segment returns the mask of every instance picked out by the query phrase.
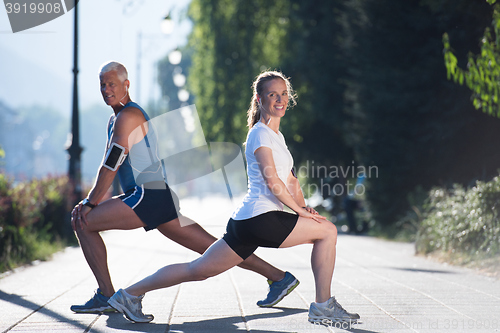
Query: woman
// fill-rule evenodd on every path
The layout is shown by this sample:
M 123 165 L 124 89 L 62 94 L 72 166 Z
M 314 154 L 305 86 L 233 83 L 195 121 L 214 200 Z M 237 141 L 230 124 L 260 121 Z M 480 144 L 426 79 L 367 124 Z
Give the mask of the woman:
M 336 227 L 310 207 L 306 207 L 299 183 L 292 171 L 293 159 L 286 146 L 283 135 L 279 131 L 280 120 L 284 116 L 289 103 L 295 104 L 294 94 L 289 81 L 281 72 L 269 71 L 259 75 L 253 85 L 254 94 L 248 113 L 249 132 L 246 143 L 246 153 L 249 187 L 247 194 L 229 221 L 224 236 L 210 247 L 201 257 L 189 263 L 169 265 L 124 290 L 120 290 L 109 300 L 109 304 L 135 322 L 150 322 L 154 317 L 142 313 L 141 301 L 145 293 L 152 290 L 169 287 L 183 282 L 203 280 L 221 273 L 237 265 L 254 252 L 258 246 L 284 248 L 306 243 L 313 243 L 313 248 L 311 261 L 316 285 L 316 302 L 311 303 L 309 314 L 309 322 L 356 322 L 359 317 L 344 310 L 331 294 L 331 284 L 335 261 L 337 234 Z M 288 213 L 283 211 L 284 204 L 297 214 Z

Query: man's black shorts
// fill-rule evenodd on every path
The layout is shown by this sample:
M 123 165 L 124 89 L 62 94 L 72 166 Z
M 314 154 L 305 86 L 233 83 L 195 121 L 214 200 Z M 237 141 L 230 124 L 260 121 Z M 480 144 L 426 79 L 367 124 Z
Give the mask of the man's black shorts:
M 177 196 L 172 192 L 168 186 L 164 189 L 148 189 L 142 185 L 136 187 L 122 195 L 118 196 L 121 200 L 134 210 L 137 215 L 146 226 L 143 228 L 147 231 L 157 228 L 160 225 L 175 219 L 180 215 L 179 210 L 179 201 Z

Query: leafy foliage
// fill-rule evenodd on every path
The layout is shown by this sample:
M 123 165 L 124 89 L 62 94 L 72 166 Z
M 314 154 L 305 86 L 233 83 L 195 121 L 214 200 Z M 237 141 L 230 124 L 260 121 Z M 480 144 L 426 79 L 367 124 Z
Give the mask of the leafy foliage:
M 446 32 L 443 36 L 444 56 L 448 79 L 452 79 L 461 85 L 465 84 L 472 92 L 471 98 L 475 108 L 479 109 L 488 114 L 500 117 L 500 106 L 499 102 L 500 86 L 500 7 L 496 4 L 493 8 L 493 18 L 491 28 L 486 28 L 480 44 L 481 46 L 480 53 L 476 55 L 470 52 L 468 56 L 466 71 L 458 66 L 458 62 L 450 43 L 450 37 Z M 497 0 L 486 0 L 489 4 L 494 5 Z
M 290 76 L 299 96 L 299 103 L 297 107 L 289 111 L 282 121 L 282 131 L 287 138 L 287 142 L 298 164 L 314 161 L 318 165 L 350 165 L 353 159 L 352 149 L 347 143 L 346 126 L 350 118 L 346 113 L 344 97 L 345 89 L 345 80 L 348 76 L 351 69 L 348 65 L 345 45 L 350 41 L 343 26 L 342 18 L 345 14 L 346 6 L 342 1 L 335 2 L 294 0 L 290 2 L 290 8 L 287 26 L 286 51 L 282 54 L 281 67 L 285 74 Z M 310 183 L 315 179 L 308 179 Z
M 346 168 L 353 165 L 374 166 L 378 168 L 378 176 L 366 180 L 366 196 L 372 216 L 378 224 L 388 228 L 395 228 L 396 222 L 409 208 L 409 195 L 417 188 L 427 191 L 435 185 L 469 184 L 477 179 L 488 179 L 494 176 L 500 163 L 500 157 L 491 143 L 500 140 L 500 123 L 484 114 L 476 112 L 468 100 L 467 89 L 448 81 L 442 55 L 442 35 L 446 31 L 455 43 L 457 55 L 476 49 L 476 45 L 491 17 L 490 5 L 474 0 L 350 0 L 332 1 L 310 0 L 281 0 L 270 2 L 259 0 L 192 0 L 189 13 L 195 24 L 188 45 L 193 51 L 188 81 L 208 141 L 244 142 L 247 131 L 245 119 L 251 92 L 250 86 L 255 77 L 264 69 L 279 69 L 289 76 L 299 96 L 298 105 L 287 112 L 280 125 L 298 168 L 302 165 Z M 324 180 L 311 177 L 309 172 L 308 182 L 319 182 Z M 332 183 L 346 181 L 338 178 L 325 180 Z
M 346 80 L 346 112 L 350 117 L 346 122 L 348 142 L 354 147 L 356 161 L 363 165 L 376 165 L 380 170 L 378 179 L 367 179 L 367 196 L 375 221 L 391 229 L 408 208 L 408 194 L 419 186 L 426 190 L 437 184 L 467 183 L 475 178 L 490 177 L 495 173 L 499 163 L 492 152 L 486 154 L 487 145 L 479 142 L 489 143 L 500 123 L 474 113 L 462 87 L 448 84 L 442 62 L 442 33 L 452 27 L 468 27 L 453 30 L 453 34 L 460 37 L 459 50 L 470 48 L 484 29 L 489 14 L 485 9 L 488 5 L 465 0 L 461 1 L 350 1 L 344 30 L 355 42 L 346 44 L 345 49 L 349 66 L 352 70 Z M 477 160 L 484 167 L 482 176 L 478 171 Z
M 417 252 L 424 253 L 432 252 L 437 250 L 459 254 L 466 254 L 473 257 L 489 257 L 500 253 L 500 177 L 495 177 L 491 182 L 478 181 L 474 187 L 467 189 L 460 185 L 455 185 L 452 189 L 440 188 L 434 188 L 430 193 L 426 208 L 425 217 L 421 225 L 416 244 Z
M 68 211 L 71 195 L 71 190 L 66 177 L 52 177 L 39 180 L 35 179 L 28 182 L 22 182 L 15 185 L 4 174 L 0 174 L 0 272 L 20 264 L 30 262 L 36 259 L 44 259 L 57 248 L 65 244 L 74 243 L 75 239 L 68 222 Z
M 195 0 L 191 3 L 189 13 L 195 23 L 189 42 L 194 51 L 188 79 L 191 92 L 196 96 L 195 101 L 207 141 L 226 141 L 242 143 L 246 136 L 246 111 L 250 101 L 252 80 L 264 69 L 278 67 L 282 53 L 286 50 L 285 39 L 288 22 L 288 1 L 282 0 L 270 2 L 262 0 Z

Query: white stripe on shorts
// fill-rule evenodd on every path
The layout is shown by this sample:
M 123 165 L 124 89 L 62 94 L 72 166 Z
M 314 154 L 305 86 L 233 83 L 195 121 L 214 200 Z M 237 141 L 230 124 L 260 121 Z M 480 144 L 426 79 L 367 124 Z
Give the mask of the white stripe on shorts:
M 141 203 L 144 197 L 144 193 L 145 193 L 143 185 L 140 186 L 142 190 L 141 196 L 137 202 L 130 208 L 134 209 Z M 133 193 L 129 196 L 125 198 L 122 199 L 123 203 L 124 202 L 128 199 L 135 196 L 135 195 L 137 191 L 137 186 Z

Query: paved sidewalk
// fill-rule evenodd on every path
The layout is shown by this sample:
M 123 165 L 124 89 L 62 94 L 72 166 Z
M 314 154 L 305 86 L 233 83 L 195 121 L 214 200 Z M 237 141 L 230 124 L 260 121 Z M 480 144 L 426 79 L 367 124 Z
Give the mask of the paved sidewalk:
M 350 328 L 339 328 L 311 325 L 307 320 L 309 303 L 314 300 L 314 286 L 310 263 L 311 245 L 304 245 L 289 249 L 258 249 L 257 254 L 279 267 L 291 271 L 301 282 L 298 288 L 273 309 L 262 309 L 255 305 L 256 301 L 263 298 L 268 290 L 265 279 L 254 273 L 235 268 L 207 281 L 187 283 L 168 289 L 151 292 L 144 298 L 144 312 L 154 314 L 155 320 L 149 324 L 132 324 L 118 314 L 105 315 L 75 314 L 70 311 L 70 305 L 83 303 L 92 295 L 96 285 L 79 248 L 69 248 L 54 256 L 53 260 L 21 269 L 0 279 L 0 332 L 242 332 L 355 332 L 359 333 L 384 332 L 500 332 L 500 281 L 477 274 L 470 270 L 440 264 L 415 256 L 412 245 L 378 240 L 368 237 L 340 235 L 338 241 L 337 264 L 332 288 L 337 298 L 347 310 L 360 313 L 363 322 Z M 190 260 L 198 256 L 167 239 L 156 231 L 147 233 L 142 230 L 104 232 L 108 251 L 110 269 L 116 288 L 124 287 L 152 273 L 165 264 Z M 222 236 L 224 226 L 204 225 L 213 235 Z

